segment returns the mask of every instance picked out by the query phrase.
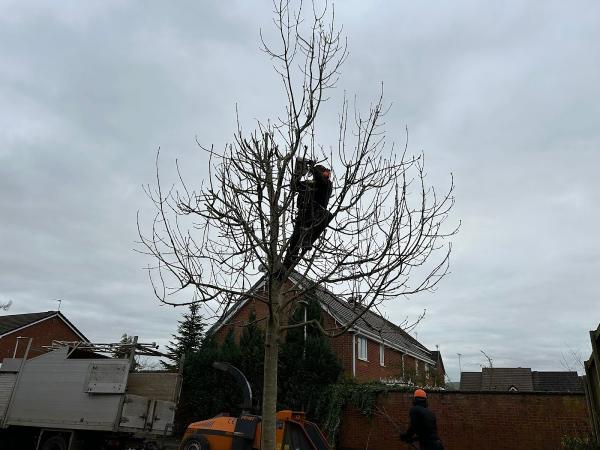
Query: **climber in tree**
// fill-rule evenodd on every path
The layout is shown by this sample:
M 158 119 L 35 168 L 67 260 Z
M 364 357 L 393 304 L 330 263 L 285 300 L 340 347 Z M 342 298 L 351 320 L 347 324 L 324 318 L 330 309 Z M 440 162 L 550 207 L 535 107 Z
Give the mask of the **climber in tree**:
M 332 193 L 331 171 L 322 165 L 315 165 L 315 161 L 297 157 L 291 183 L 291 194 L 298 193 L 296 202 L 297 208 L 297 213 L 294 224 L 294 229 L 289 241 L 287 252 L 283 264 L 284 270 L 288 270 L 294 266 L 306 252 L 310 250 L 313 244 L 326 229 L 333 216 L 326 208 Z M 310 172 L 312 179 L 301 179 Z

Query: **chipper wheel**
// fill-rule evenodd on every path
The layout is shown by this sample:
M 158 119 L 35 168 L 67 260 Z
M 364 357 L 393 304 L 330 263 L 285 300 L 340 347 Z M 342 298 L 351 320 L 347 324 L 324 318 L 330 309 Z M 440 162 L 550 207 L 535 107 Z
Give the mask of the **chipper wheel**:
M 209 450 L 209 445 L 205 437 L 201 435 L 194 435 L 184 439 L 180 446 L 178 450 Z

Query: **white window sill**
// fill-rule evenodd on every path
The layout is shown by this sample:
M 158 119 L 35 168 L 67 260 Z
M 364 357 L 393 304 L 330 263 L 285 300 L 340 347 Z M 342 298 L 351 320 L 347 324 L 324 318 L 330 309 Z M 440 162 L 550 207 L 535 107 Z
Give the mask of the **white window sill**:
M 368 359 L 364 358 L 358 357 L 358 361 L 359 360 L 366 362 L 369 362 Z

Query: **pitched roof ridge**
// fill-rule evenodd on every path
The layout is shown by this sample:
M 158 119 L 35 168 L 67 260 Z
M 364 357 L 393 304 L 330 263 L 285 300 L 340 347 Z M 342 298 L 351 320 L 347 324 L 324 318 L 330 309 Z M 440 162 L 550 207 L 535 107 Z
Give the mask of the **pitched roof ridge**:
M 576 371 L 569 370 L 565 371 L 559 371 L 555 370 L 549 371 L 540 371 L 534 370 L 536 371 L 532 371 L 532 373 L 552 374 L 577 374 L 578 376 L 578 372 Z
M 237 298 L 233 299 L 228 308 L 224 310 L 220 317 L 210 326 L 206 333 L 208 335 L 215 333 L 247 302 L 251 298 L 251 294 L 257 290 L 266 278 L 266 274 L 260 277 L 244 294 L 236 295 Z
M 4 314 L 0 315 L 0 319 L 9 317 L 22 316 L 27 316 L 44 314 L 48 314 L 53 315 L 59 313 L 59 311 L 51 310 L 47 310 L 49 311 L 45 311 L 26 313 L 8 314 Z
M 428 349 L 409 333 L 400 326 L 396 324 L 389 320 L 385 317 L 376 313 L 369 309 L 368 312 L 369 312 L 376 315 L 376 316 L 380 318 L 397 330 L 402 333 L 413 343 L 421 347 L 425 350 L 429 352 L 431 352 L 432 351 Z

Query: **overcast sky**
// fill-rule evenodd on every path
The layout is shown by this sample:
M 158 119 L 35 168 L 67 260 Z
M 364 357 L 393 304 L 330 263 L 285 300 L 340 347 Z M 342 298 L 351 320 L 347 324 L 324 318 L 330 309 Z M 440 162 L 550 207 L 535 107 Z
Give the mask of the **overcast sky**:
M 600 272 L 599 205 L 600 199 L 600 3 L 596 1 L 514 1 L 392 2 L 363 0 L 336 2 L 336 15 L 348 39 L 350 52 L 337 93 L 322 113 L 322 124 L 335 124 L 338 97 L 345 91 L 367 105 L 384 81 L 386 100 L 394 105 L 387 119 L 388 140 L 404 143 L 404 128 L 409 127 L 411 152 L 425 152 L 430 182 L 442 190 L 454 173 L 457 200 L 451 218 L 463 225 L 454 240 L 451 273 L 434 292 L 388 304 L 385 314 L 396 323 L 427 308 L 427 316 L 417 328 L 418 339 L 431 348 L 439 345 L 451 379 L 458 380 L 458 353 L 462 354 L 462 370 L 480 370 L 484 351 L 493 358 L 493 366 L 519 366 L 542 370 L 563 370 L 562 355 L 575 351 L 587 358 L 590 351 L 588 332 L 600 322 L 598 278 Z M 142 340 L 166 343 L 183 311 L 158 305 L 143 267 L 151 261 L 136 252 L 136 213 L 152 217 L 142 185 L 153 181 L 154 158 L 160 145 L 166 170 L 177 157 L 198 184 L 207 174 L 194 140 L 220 148 L 233 137 L 236 102 L 243 121 L 273 117 L 283 107 L 283 94 L 267 59 L 258 48 L 259 29 L 271 29 L 270 1 L 236 1 L 65 1 L 0 1 L 0 301 L 13 300 L 12 314 L 54 309 L 62 298 L 62 311 L 93 341 L 117 340 L 122 333 L 138 334 Z M 325 130 L 321 144 L 333 144 Z

